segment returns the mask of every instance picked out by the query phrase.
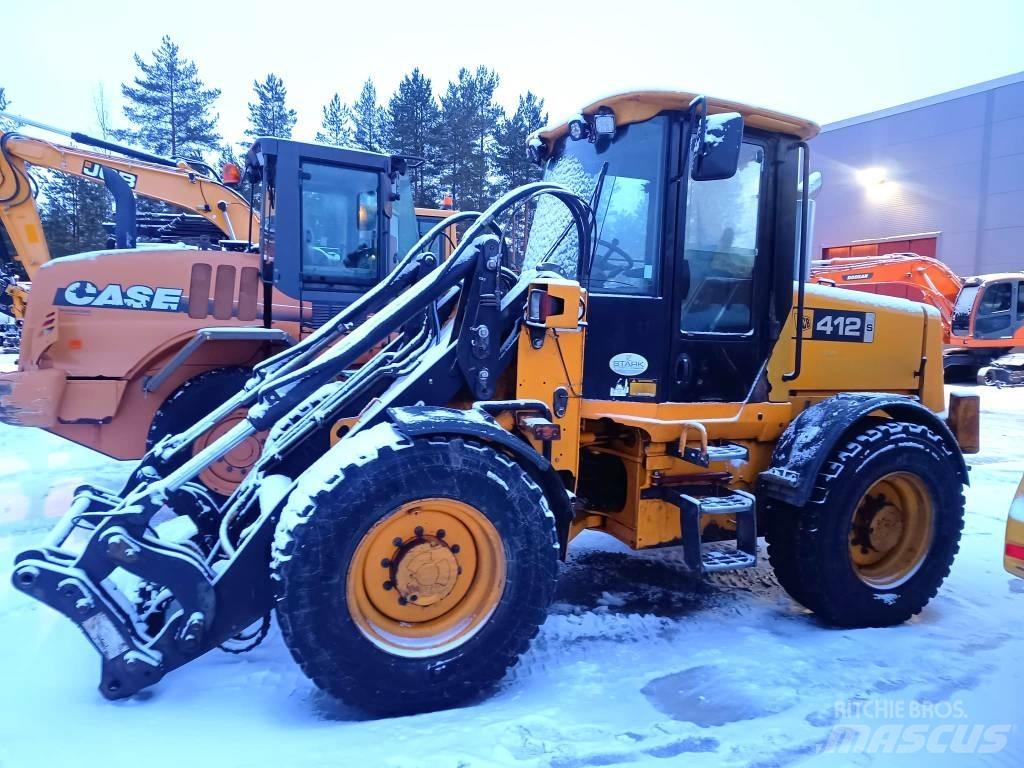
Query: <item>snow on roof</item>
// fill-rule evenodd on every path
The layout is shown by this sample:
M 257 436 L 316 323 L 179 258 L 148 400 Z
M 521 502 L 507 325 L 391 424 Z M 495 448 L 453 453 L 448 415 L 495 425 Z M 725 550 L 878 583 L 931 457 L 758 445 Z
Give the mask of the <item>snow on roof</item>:
M 688 91 L 638 91 L 609 96 L 598 100 L 581 110 L 584 115 L 594 115 L 600 107 L 608 107 L 614 111 L 617 124 L 622 125 L 646 121 L 662 111 L 687 109 L 690 103 L 698 94 Z M 739 112 L 749 126 L 769 131 L 797 136 L 802 139 L 809 139 L 818 134 L 819 128 L 816 123 L 770 110 L 707 96 L 708 114 L 715 114 L 729 112 Z M 540 137 L 549 141 L 557 140 L 568 131 L 567 121 L 559 125 L 550 126 L 539 133 Z

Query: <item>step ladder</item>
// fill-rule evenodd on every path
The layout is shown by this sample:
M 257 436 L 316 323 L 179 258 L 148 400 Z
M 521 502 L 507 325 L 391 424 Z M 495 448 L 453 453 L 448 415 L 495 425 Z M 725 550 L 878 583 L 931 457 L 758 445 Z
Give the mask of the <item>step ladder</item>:
M 748 492 L 728 489 L 718 486 L 704 486 L 695 488 L 662 488 L 662 497 L 667 501 L 675 503 L 679 509 L 685 564 L 695 573 L 699 574 L 752 567 L 757 564 L 757 543 L 756 498 Z M 736 519 L 736 545 L 732 546 L 721 542 L 706 543 L 702 541 L 702 521 L 707 516 L 730 516 Z

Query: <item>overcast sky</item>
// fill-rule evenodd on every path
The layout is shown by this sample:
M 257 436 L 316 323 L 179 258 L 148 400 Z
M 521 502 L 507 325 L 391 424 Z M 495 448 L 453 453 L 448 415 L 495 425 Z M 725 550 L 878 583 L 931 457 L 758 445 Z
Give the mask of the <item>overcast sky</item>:
M 220 132 L 233 142 L 241 141 L 254 79 L 273 71 L 284 79 L 291 106 L 300 113 L 295 138 L 310 139 L 318 126 L 321 105 L 336 91 L 352 102 L 365 78 L 372 76 L 384 101 L 405 73 L 419 65 L 440 92 L 461 66 L 488 65 L 501 74 L 500 103 L 513 108 L 518 94 L 530 88 L 545 98 L 552 117 L 564 117 L 595 98 L 628 89 L 677 88 L 758 104 L 826 123 L 1024 70 L 1024 0 L 761 0 L 691 1 L 643 0 L 552 2 L 410 2 L 399 0 L 351 3 L 253 0 L 243 3 L 198 1 L 30 0 L 5 3 L 0 51 L 0 81 L 18 114 L 85 132 L 96 130 L 94 96 L 101 86 L 110 102 L 114 126 L 121 124 L 120 84 L 137 74 L 131 55 L 139 51 L 147 60 L 163 34 L 172 35 L 186 57 L 195 60 L 206 83 L 223 91 L 218 104 Z

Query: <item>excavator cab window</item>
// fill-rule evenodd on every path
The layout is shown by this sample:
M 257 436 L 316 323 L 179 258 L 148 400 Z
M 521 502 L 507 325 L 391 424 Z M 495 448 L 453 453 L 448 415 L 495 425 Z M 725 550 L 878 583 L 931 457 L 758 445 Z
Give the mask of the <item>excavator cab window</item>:
M 974 325 L 974 333 L 976 337 L 985 338 L 1009 336 L 1011 332 L 1013 321 L 1011 313 L 1014 286 L 1012 282 L 1004 281 L 987 284 L 984 288 Z
M 303 281 L 308 284 L 373 285 L 378 279 L 378 201 L 379 177 L 377 173 L 316 162 L 304 161 L 302 165 L 301 217 L 303 238 L 302 249 L 302 267 Z
M 962 288 L 957 296 L 952 315 L 951 331 L 954 336 L 967 336 L 970 332 L 971 316 L 980 287 L 976 285 L 969 285 Z

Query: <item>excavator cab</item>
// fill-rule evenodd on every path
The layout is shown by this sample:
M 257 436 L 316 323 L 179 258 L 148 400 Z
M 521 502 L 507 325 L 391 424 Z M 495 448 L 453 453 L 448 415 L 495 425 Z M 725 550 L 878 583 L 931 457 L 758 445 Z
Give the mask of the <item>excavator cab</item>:
M 246 175 L 258 188 L 262 208 L 260 239 L 263 279 L 287 295 L 300 298 L 302 305 L 302 326 L 307 329 L 316 328 L 385 277 L 398 259 L 419 237 L 404 158 L 348 149 L 263 137 L 255 142 L 246 157 Z M 278 188 L 282 185 L 297 185 L 300 194 L 278 194 Z

